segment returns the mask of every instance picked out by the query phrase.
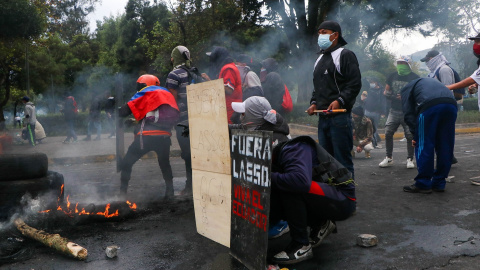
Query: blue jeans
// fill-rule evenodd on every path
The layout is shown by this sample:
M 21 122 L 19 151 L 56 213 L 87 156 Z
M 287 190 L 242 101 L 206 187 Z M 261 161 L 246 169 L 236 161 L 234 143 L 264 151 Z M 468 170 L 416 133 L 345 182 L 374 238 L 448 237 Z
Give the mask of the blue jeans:
M 89 138 L 92 134 L 93 128 L 96 128 L 97 132 L 97 138 L 100 138 L 101 136 L 101 131 L 102 129 L 100 120 L 89 120 L 87 132 L 87 136 L 89 136 Z
M 352 119 L 350 113 L 341 113 L 336 115 L 327 117 L 321 115 L 319 118 L 318 129 L 318 134 L 319 144 L 331 155 L 352 173 L 352 178 L 354 178 L 354 169 L 351 151 L 353 147 L 353 138 Z

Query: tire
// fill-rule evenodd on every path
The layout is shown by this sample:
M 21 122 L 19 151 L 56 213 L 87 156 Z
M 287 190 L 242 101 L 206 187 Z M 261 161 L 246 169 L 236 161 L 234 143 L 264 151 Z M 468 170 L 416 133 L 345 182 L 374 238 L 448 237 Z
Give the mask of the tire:
M 63 175 L 57 172 L 49 171 L 45 177 L 35 179 L 8 181 L 0 181 L 0 210 L 7 215 L 0 215 L 0 220 L 20 209 L 22 204 L 21 199 L 27 193 L 31 194 L 32 198 L 36 198 L 40 195 L 48 196 L 47 200 L 51 202 L 55 202 L 60 198 L 61 203 L 63 200 L 63 193 L 61 193 L 61 186 L 63 185 L 64 181 Z
M 8 154 L 0 155 L 0 172 L 2 172 L 0 175 L 0 182 L 4 181 L 8 181 L 28 179 L 39 179 L 44 177 L 47 175 L 48 167 L 48 159 L 45 153 L 35 153 L 33 154 Z M 3 193 L 1 189 L 0 190 Z

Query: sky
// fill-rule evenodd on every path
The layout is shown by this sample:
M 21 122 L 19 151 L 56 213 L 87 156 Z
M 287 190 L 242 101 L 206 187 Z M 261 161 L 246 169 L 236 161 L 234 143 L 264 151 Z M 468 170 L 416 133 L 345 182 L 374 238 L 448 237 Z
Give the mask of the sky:
M 424 37 L 419 33 L 407 34 L 407 31 L 397 30 L 397 32 L 389 31 L 386 32 L 381 35 L 382 44 L 384 44 L 390 52 L 397 56 L 404 55 L 410 55 L 418 51 L 432 48 L 435 44 L 439 42 L 439 37 Z M 104 17 L 115 16 L 119 14 L 123 14 L 125 11 L 125 7 L 128 0 L 101 0 L 102 2 L 97 5 L 95 12 L 89 15 L 88 17 L 90 21 L 90 28 L 92 32 L 96 29 L 96 20 L 103 20 Z

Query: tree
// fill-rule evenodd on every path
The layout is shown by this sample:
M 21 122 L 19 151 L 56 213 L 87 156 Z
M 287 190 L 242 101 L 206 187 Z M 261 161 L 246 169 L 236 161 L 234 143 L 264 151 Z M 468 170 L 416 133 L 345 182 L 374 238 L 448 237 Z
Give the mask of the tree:
M 39 36 L 42 32 L 44 25 L 44 20 L 41 11 L 31 1 L 25 0 L 19 0 L 17 1 L 4 1 L 0 2 L 0 88 L 2 95 L 0 102 L 0 130 L 5 129 L 5 119 L 3 110 L 10 98 L 11 87 L 19 84 L 18 78 L 18 74 L 21 69 L 23 57 L 26 46 L 29 46 L 33 39 Z

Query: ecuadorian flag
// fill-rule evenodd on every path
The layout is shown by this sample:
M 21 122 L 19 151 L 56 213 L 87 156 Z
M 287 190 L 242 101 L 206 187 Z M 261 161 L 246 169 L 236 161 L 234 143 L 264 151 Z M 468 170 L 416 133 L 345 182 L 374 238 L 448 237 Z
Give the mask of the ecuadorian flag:
M 172 94 L 165 88 L 157 86 L 149 86 L 144 88 L 133 96 L 128 103 L 127 103 L 137 121 L 143 119 L 147 113 L 156 109 L 160 106 L 166 104 L 179 111 L 176 101 Z

